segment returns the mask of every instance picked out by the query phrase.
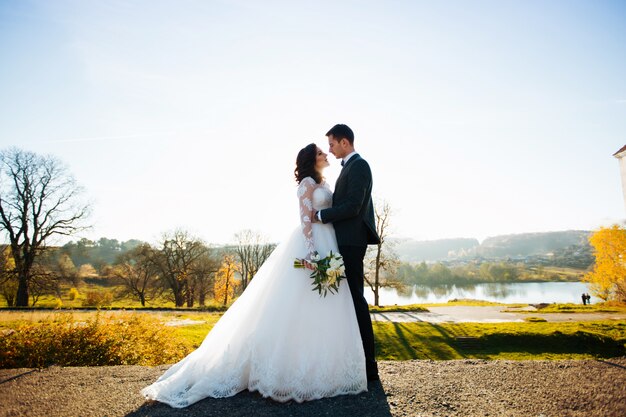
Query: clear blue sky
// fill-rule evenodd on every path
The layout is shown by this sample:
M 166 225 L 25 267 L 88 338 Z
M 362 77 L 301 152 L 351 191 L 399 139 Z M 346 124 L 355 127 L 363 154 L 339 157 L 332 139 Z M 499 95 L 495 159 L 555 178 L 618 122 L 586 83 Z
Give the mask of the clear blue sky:
M 372 165 L 376 197 L 386 199 L 394 209 L 394 235 L 422 239 L 489 236 L 512 233 L 593 228 L 625 218 L 618 163 L 611 155 L 626 143 L 626 1 L 247 1 L 46 1 L 0 0 L 0 149 L 12 146 L 55 155 L 67 164 L 94 204 L 93 229 L 83 236 L 154 241 L 163 232 L 181 227 L 214 244 L 229 242 L 236 231 L 252 227 L 276 242 L 297 225 L 297 203 L 292 175 L 296 152 L 311 141 L 327 149 L 324 133 L 335 123 L 348 123 L 356 132 L 356 148 Z M 340 168 L 334 158 L 326 177 L 333 184 Z

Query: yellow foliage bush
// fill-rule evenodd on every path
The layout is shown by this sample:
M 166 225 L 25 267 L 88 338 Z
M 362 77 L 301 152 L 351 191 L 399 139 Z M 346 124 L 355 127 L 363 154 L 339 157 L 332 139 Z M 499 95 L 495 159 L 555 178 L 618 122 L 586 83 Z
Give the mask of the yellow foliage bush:
M 34 323 L 23 324 L 11 331 L 7 331 L 0 339 L 0 368 L 39 368 L 53 365 L 68 366 L 139 365 L 151 366 L 176 362 L 190 352 L 191 347 L 183 341 L 173 336 L 171 330 L 154 318 L 139 314 L 130 314 L 112 317 L 103 317 L 99 312 L 95 317 L 86 321 L 75 321 L 71 315 L 60 315 Z
M 69 292 L 68 296 L 70 301 L 74 301 L 79 295 L 79 293 L 77 289 L 72 287 L 69 291 Z
M 84 307 L 97 307 L 108 306 L 112 304 L 113 297 L 111 293 L 107 291 L 90 291 L 86 293 L 86 299 L 82 303 Z

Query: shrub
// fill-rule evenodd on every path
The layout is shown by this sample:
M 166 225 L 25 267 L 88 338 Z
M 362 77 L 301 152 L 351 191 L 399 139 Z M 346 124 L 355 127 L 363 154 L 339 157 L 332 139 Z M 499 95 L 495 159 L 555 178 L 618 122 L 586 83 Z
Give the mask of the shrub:
M 89 291 L 86 295 L 86 299 L 82 301 L 84 302 L 81 304 L 85 307 L 99 307 L 106 306 L 111 304 L 113 298 L 111 293 L 107 291 Z
M 46 319 L 38 322 L 20 325 L 16 329 L 0 338 L 0 368 L 43 367 L 52 365 L 69 366 L 138 365 L 156 365 L 175 362 L 181 359 L 190 351 L 190 347 L 180 340 L 172 336 L 171 331 L 156 319 L 140 314 L 129 314 L 107 318 L 98 313 L 95 317 L 84 322 L 75 321 L 71 315 L 59 315 L 52 319 Z
M 541 317 L 537 317 L 531 316 L 532 317 L 528 317 L 524 318 L 524 321 L 529 322 L 547 322 L 547 320 Z
M 79 295 L 79 293 L 77 289 L 73 287 L 69 290 L 69 292 L 68 296 L 70 301 L 74 301 Z

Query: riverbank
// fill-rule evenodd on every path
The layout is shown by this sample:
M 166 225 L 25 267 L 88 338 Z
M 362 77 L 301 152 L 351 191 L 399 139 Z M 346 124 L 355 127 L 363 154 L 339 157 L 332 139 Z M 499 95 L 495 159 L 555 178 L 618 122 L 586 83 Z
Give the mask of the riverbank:
M 54 367 L 41 370 L 23 369 L 0 370 L 0 416 L 39 416 L 60 417 L 83 416 L 173 417 L 182 416 L 270 416 L 274 417 L 331 415 L 335 417 L 369 416 L 374 417 L 418 416 L 422 417 L 447 416 L 453 417 L 494 416 L 520 417 L 533 416 L 602 416 L 609 417 L 626 415 L 626 391 L 623 387 L 626 370 L 626 357 L 602 361 L 488 361 L 480 360 L 379 362 L 381 381 L 369 384 L 369 392 L 358 395 L 330 398 L 299 404 L 292 402 L 281 404 L 246 391 L 228 399 L 205 399 L 185 409 L 178 410 L 159 403 L 144 402 L 138 391 L 154 381 L 168 366 L 151 367 L 129 366 L 64 368 Z

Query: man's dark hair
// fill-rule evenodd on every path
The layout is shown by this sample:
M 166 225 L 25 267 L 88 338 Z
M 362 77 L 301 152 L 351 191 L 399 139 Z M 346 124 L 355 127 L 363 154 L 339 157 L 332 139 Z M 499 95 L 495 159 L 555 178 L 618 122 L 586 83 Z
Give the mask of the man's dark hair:
M 348 126 L 344 124 L 337 124 L 330 129 L 326 134 L 327 137 L 331 135 L 338 141 L 344 138 L 348 140 L 351 145 L 355 144 L 354 143 L 354 134 L 352 130 Z

